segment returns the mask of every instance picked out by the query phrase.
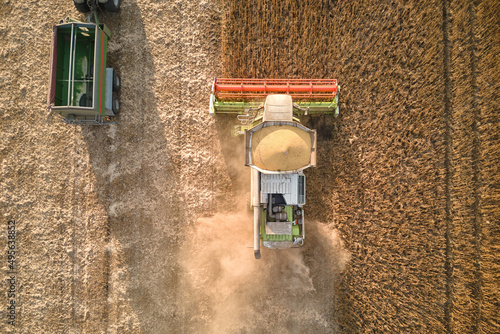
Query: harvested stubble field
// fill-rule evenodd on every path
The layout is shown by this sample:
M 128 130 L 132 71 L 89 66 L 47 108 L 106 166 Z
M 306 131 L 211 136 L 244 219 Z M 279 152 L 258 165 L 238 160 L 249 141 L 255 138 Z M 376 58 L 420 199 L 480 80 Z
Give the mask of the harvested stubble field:
M 344 333 L 369 332 L 500 333 L 499 304 L 500 141 L 499 98 L 500 4 L 496 1 L 276 1 L 164 1 L 124 0 L 121 13 L 100 15 L 113 33 L 109 46 L 111 62 L 122 75 L 121 113 L 114 125 L 106 127 L 78 127 L 66 125 L 45 110 L 51 25 L 68 15 L 82 19 L 70 1 L 0 1 L 0 83 L 1 93 L 0 188 L 1 232 L 0 333 Z M 234 118 L 208 118 L 208 95 L 212 76 L 275 78 L 337 78 L 342 86 L 340 118 L 333 120 L 329 117 L 303 118 L 305 125 L 318 130 L 318 167 L 307 169 L 307 244 L 301 251 L 263 252 L 263 259 L 255 262 L 251 249 L 251 218 L 245 214 L 243 199 L 248 189 L 249 171 L 243 167 L 242 141 L 229 137 Z M 17 221 L 16 326 L 7 325 L 7 220 Z

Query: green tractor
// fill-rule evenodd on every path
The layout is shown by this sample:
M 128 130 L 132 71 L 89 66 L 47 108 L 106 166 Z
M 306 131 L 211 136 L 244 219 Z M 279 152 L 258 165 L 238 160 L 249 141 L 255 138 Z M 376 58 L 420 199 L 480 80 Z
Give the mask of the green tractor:
M 50 79 L 48 99 L 48 108 L 53 112 L 61 115 L 65 122 L 73 124 L 87 124 L 100 125 L 112 123 L 120 110 L 118 95 L 121 87 L 121 81 L 116 70 L 107 66 L 107 48 L 111 33 L 106 25 L 99 23 L 96 10 L 105 10 L 113 12 L 119 12 L 121 1 L 117 0 L 95 0 L 91 1 L 83 0 L 74 0 L 74 4 L 78 11 L 89 14 L 87 23 L 68 18 L 53 26 L 50 71 Z
M 303 207 L 306 203 L 305 197 L 306 179 L 303 170 L 316 164 L 316 131 L 309 129 L 300 123 L 298 116 L 302 115 L 327 114 L 337 116 L 339 112 L 338 100 L 340 88 L 337 84 L 337 80 L 265 79 L 220 79 L 216 78 L 213 83 L 209 109 L 211 115 L 222 113 L 229 114 L 236 114 L 241 123 L 233 128 L 232 135 L 245 135 L 245 165 L 251 167 L 251 179 L 250 206 L 253 210 L 254 230 L 254 254 L 256 259 L 260 258 L 260 242 L 267 248 L 277 249 L 301 247 L 305 239 L 305 216 Z

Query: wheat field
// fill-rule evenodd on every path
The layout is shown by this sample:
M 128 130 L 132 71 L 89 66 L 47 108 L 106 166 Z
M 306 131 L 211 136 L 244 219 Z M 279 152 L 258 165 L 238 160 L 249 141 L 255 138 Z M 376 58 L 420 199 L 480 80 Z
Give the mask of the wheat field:
M 337 316 L 343 332 L 443 332 L 494 333 L 499 331 L 499 263 L 497 257 L 499 245 L 499 109 L 498 89 L 499 21 L 500 5 L 493 1 L 384 1 L 345 2 L 337 1 L 229 1 L 225 2 L 223 41 L 224 74 L 231 77 L 282 78 L 337 78 L 341 87 L 341 116 L 335 121 L 323 117 L 304 119 L 305 123 L 318 130 L 318 168 L 308 170 L 308 215 L 339 230 L 353 257 L 335 288 Z

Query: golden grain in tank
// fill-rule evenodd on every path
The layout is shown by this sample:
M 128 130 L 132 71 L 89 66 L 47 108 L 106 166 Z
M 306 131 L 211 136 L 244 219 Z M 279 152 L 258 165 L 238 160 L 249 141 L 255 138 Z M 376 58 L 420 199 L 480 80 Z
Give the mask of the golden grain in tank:
M 309 133 L 296 127 L 288 125 L 282 126 L 273 126 L 265 127 L 253 134 L 252 141 L 252 160 L 254 165 L 262 169 L 273 171 L 289 171 L 301 168 L 309 164 L 311 153 L 311 137 Z

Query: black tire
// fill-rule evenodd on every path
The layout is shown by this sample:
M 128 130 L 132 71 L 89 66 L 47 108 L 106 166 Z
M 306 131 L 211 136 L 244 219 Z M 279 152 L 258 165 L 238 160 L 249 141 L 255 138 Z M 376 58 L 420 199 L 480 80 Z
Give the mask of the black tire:
M 121 88 L 121 79 L 115 70 L 114 72 L 113 70 L 113 91 L 115 92 L 119 92 Z
M 74 4 L 76 9 L 81 13 L 89 13 L 90 11 L 90 7 L 88 5 L 86 0 L 81 3 L 78 3 L 74 0 Z
M 113 95 L 112 102 L 112 110 L 115 115 L 118 115 L 120 112 L 120 104 L 119 99 L 114 96 Z
M 121 0 L 108 0 L 107 2 L 103 3 L 99 3 L 99 5 L 104 11 L 113 12 L 119 12 L 121 4 Z

